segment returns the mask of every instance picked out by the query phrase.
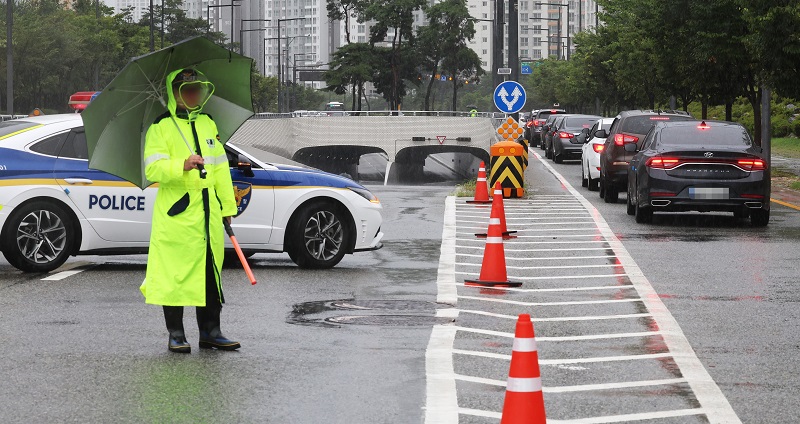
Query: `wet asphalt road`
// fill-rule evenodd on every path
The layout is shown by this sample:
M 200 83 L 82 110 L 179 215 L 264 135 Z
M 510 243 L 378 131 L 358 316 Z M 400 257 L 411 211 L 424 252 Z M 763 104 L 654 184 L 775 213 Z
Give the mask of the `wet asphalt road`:
M 223 311 L 223 332 L 244 345 L 240 352 L 199 351 L 193 310 L 187 310 L 184 320 L 189 340 L 195 344 L 191 355 L 170 354 L 166 349 L 167 337 L 160 308 L 145 304 L 138 289 L 145 272 L 146 256 L 72 258 L 65 266 L 96 265 L 90 269 L 59 281 L 40 281 L 45 275 L 26 275 L 0 261 L 0 340 L 3 346 L 0 364 L 0 422 L 259 422 L 286 423 L 421 423 L 425 392 L 425 352 L 432 325 L 444 201 L 451 187 L 373 187 L 385 205 L 384 219 L 385 247 L 379 251 L 347 256 L 336 269 L 325 271 L 298 270 L 286 255 L 255 255 L 253 269 L 260 283 L 251 287 L 240 268 L 224 270 L 226 305 Z M 353 316 L 388 315 L 369 319 L 393 324 L 389 326 L 322 323 L 323 318 Z M 305 314 L 292 314 L 294 304 L 320 302 L 299 307 Z M 331 300 L 345 300 L 332 308 Z M 373 303 L 377 300 L 413 301 Z
M 253 265 L 260 284 L 252 288 L 238 267 L 224 272 L 227 305 L 223 313 L 223 331 L 244 344 L 240 353 L 196 351 L 186 357 L 167 353 L 161 310 L 143 303 L 138 287 L 144 276 L 145 256 L 72 258 L 66 267 L 88 264 L 94 267 L 59 281 L 41 281 L 43 275 L 22 275 L 0 258 L 0 340 L 4 344 L 0 370 L 0 422 L 145 422 L 420 423 L 425 399 L 425 351 L 433 323 L 445 196 L 451 191 L 449 187 L 371 187 L 383 201 L 386 239 L 383 250 L 349 256 L 333 271 L 301 271 L 284 255 L 256 255 Z M 800 251 L 800 213 L 773 204 L 772 223 L 767 229 L 755 229 L 726 215 L 699 214 L 657 215 L 652 225 L 638 225 L 624 211 L 624 194 L 618 205 L 609 205 L 580 186 L 578 164 L 553 165 L 598 209 L 660 295 L 701 360 L 744 423 L 796 423 L 797 391 L 800 379 L 795 359 L 800 351 L 797 262 Z M 190 340 L 196 343 L 193 311 L 187 311 L 185 321 Z M 542 184 L 558 184 L 541 171 Z M 656 422 L 697 422 L 673 418 Z M 358 321 L 390 325 L 353 325 Z M 579 395 L 572 404 L 582 405 Z M 592 342 L 580 347 L 591 350 Z M 532 193 L 538 192 L 533 178 Z
M 798 258 L 800 254 L 800 212 L 772 203 L 770 226 L 764 229 L 750 228 L 748 221 L 736 221 L 731 214 L 656 214 L 652 225 L 637 224 L 625 211 L 625 193 L 621 194 L 618 204 L 606 204 L 596 193 L 580 187 L 580 162 L 569 162 L 559 165 L 549 162 L 598 209 L 647 277 L 681 327 L 699 358 L 744 423 L 792 423 L 798 421 L 796 388 L 800 383 L 800 370 L 796 360 L 800 352 L 800 298 Z

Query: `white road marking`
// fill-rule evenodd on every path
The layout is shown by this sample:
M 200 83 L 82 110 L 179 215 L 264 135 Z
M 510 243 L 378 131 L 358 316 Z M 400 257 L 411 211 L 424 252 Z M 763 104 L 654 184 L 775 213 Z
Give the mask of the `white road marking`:
M 741 422 L 725 396 L 698 358 L 679 325 L 661 300 L 657 293 L 622 243 L 616 236 L 598 210 L 587 200 L 559 173 L 553 167 L 534 152 L 534 156 L 574 195 L 595 218 L 597 224 L 601 231 L 610 242 L 616 255 L 624 265 L 632 283 L 643 300 L 647 310 L 653 313 L 657 326 L 663 333 L 664 342 L 672 354 L 684 378 L 686 378 L 696 398 L 711 424 L 725 423 L 732 424 Z M 614 421 L 597 421 L 601 422 L 616 422 Z
M 566 386 L 552 386 L 554 387 L 543 386 L 542 391 L 546 393 L 563 393 L 587 391 L 642 387 L 679 384 L 688 382 L 682 378 L 676 378 L 674 379 L 650 380 L 613 383 L 594 384 Z M 478 383 L 502 387 L 506 387 L 507 383 L 506 381 L 456 374 L 455 376 L 456 380 Z
M 607 248 L 599 247 L 601 248 L 562 248 L 540 249 L 513 249 L 505 248 L 504 251 L 507 252 L 557 252 L 580 251 L 607 251 L 611 248 Z M 483 249 L 483 246 L 464 246 L 458 245 L 457 248 L 468 249 Z M 527 244 L 535 244 L 535 242 L 530 242 Z
M 506 261 L 510 261 L 517 260 L 521 261 L 536 260 L 574 260 L 597 259 L 609 259 L 616 258 L 616 256 L 610 255 L 603 256 L 575 256 L 553 257 L 526 257 L 522 258 L 510 257 L 505 257 Z M 482 258 L 484 255 L 467 254 L 463 253 L 459 253 L 455 256 L 474 257 Z
M 90 265 L 82 265 L 73 269 L 59 272 L 55 274 L 50 275 L 47 277 L 41 279 L 41 281 L 59 281 L 71 276 L 78 274 L 86 270 L 93 268 L 96 264 Z
M 459 414 L 489 418 L 498 419 L 502 418 L 502 413 L 481 410 L 466 408 L 459 408 L 458 410 Z M 552 420 L 547 420 L 550 421 Z
M 597 265 L 593 265 L 555 266 L 513 266 L 507 265 L 506 268 L 508 269 L 523 270 L 537 270 L 560 269 L 576 269 L 599 268 L 622 267 L 622 264 L 601 264 Z M 456 265 L 463 266 L 481 266 L 481 264 L 473 263 L 456 263 Z
M 504 240 L 504 244 L 567 244 L 579 244 L 602 243 L 610 243 L 606 240 L 577 241 L 552 241 L 548 242 L 534 241 L 524 241 L 508 240 Z M 456 241 L 481 242 L 485 244 L 485 240 L 479 239 L 468 239 L 460 238 Z M 463 247 L 468 248 L 470 247 L 458 245 L 459 248 Z M 567 237 L 565 236 L 557 236 L 560 237 Z M 552 237 L 557 238 L 556 235 Z
M 508 276 L 509 280 L 520 280 L 524 281 L 543 280 L 577 279 L 599 278 L 627 276 L 628 274 L 619 273 L 621 274 L 607 274 L 595 275 L 563 276 L 546 276 L 536 277 L 514 276 Z M 462 275 L 475 276 L 475 273 L 459 272 L 455 272 L 456 275 Z
M 559 359 L 539 359 L 540 366 L 549 366 L 568 365 L 627 361 L 642 360 L 671 358 L 672 356 L 669 352 L 664 353 L 602 357 L 579 358 Z M 491 352 L 474 351 L 459 349 L 453 349 L 452 353 L 461 355 L 483 357 L 493 359 L 510 360 L 512 355 L 491 353 Z
M 442 235 L 442 241 L 440 252 L 439 267 L 437 277 L 437 284 L 438 288 L 437 303 L 455 305 L 457 301 L 457 290 L 449 284 L 455 280 L 456 227 L 455 218 L 455 197 L 447 197 L 445 204 L 445 216 Z
M 613 290 L 634 289 L 633 285 L 626 284 L 624 285 L 613 284 L 613 285 L 604 286 L 582 287 L 552 288 L 526 289 L 518 288 L 497 288 L 496 291 L 505 291 L 525 293 L 554 292 L 590 291 L 601 290 Z M 455 283 L 456 286 L 471 289 L 478 289 L 485 290 L 485 287 L 469 286 L 463 283 Z
M 455 326 L 434 325 L 430 340 L 426 350 L 426 395 L 425 422 L 432 424 L 438 423 L 449 424 L 458 424 L 458 406 L 454 374 L 452 348 L 456 333 Z
M 492 298 L 472 296 L 458 296 L 459 299 L 464 299 L 480 301 L 501 303 L 522 306 L 570 306 L 589 305 L 602 304 L 625 303 L 642 302 L 643 300 L 639 298 L 623 299 L 592 300 L 588 301 L 571 301 L 549 302 L 529 302 Z
M 613 319 L 624 319 L 648 317 L 653 315 L 649 313 L 642 313 L 638 314 L 611 315 L 599 316 L 587 316 L 565 317 L 543 318 L 531 317 L 532 322 L 557 322 L 580 321 L 610 320 Z M 465 313 L 512 320 L 516 321 L 518 316 L 504 314 L 500 314 L 482 311 L 459 309 L 459 313 Z

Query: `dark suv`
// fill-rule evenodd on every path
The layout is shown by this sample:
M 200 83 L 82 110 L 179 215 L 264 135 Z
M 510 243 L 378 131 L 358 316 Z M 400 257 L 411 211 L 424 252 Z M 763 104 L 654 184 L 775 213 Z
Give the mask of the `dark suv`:
M 552 115 L 566 113 L 566 111 L 562 109 L 543 109 L 539 110 L 534 110 L 526 123 L 524 133 L 525 138 L 530 141 L 530 146 L 535 146 L 540 144 L 541 142 L 542 129 L 547 118 Z
M 688 113 L 680 111 L 646 110 L 622 111 L 615 119 L 608 131 L 602 130 L 598 131 L 594 136 L 607 138 L 600 159 L 601 172 L 600 179 L 600 196 L 608 203 L 617 203 L 620 191 L 625 191 L 627 187 L 628 165 L 633 156 L 633 152 L 626 151 L 625 144 L 636 144 L 634 151 L 641 149 L 643 139 L 652 128 L 659 122 L 695 120 Z

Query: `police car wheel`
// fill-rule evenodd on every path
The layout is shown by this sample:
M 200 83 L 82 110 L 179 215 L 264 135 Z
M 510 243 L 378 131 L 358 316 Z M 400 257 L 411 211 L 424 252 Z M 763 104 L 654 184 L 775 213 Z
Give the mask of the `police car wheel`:
M 25 272 L 49 272 L 61 266 L 72 252 L 76 230 L 73 223 L 72 218 L 64 208 L 50 202 L 42 201 L 34 201 L 19 208 L 13 212 L 9 218 L 2 240 L 2 248 L 4 255 L 11 265 Z
M 343 216 L 338 208 L 326 203 L 316 203 L 310 205 L 299 212 L 299 216 L 294 222 L 291 235 L 290 258 L 301 268 L 317 269 L 330 268 L 339 263 L 345 254 L 348 243 L 348 229 L 342 220 Z

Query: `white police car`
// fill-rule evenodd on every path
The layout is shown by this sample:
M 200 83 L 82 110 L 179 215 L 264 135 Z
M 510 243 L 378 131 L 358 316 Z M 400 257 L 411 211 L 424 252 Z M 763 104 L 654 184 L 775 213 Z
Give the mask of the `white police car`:
M 148 247 L 153 203 L 157 189 L 155 185 L 143 190 L 113 175 L 88 168 L 86 140 L 80 115 L 69 114 L 20 119 L 0 123 L 0 249 L 10 264 L 24 271 L 45 272 L 58 268 L 70 255 L 87 254 L 91 255 L 145 253 Z M 288 252 L 293 261 L 303 268 L 328 268 L 337 265 L 344 254 L 381 248 L 382 208 L 377 198 L 365 188 L 349 179 L 315 170 L 260 162 L 236 146 L 226 145 L 239 212 L 232 224 L 242 249 L 248 255 L 258 252 Z M 230 241 L 226 240 L 226 247 L 231 249 Z

